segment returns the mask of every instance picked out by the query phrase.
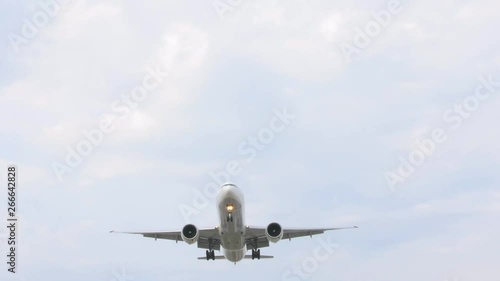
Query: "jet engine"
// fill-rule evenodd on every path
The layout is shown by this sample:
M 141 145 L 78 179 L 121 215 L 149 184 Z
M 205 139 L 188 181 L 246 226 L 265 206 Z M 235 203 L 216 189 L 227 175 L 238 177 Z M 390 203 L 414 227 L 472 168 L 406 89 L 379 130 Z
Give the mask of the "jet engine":
M 188 244 L 191 244 L 196 243 L 199 237 L 199 232 L 195 225 L 190 224 L 186 224 L 188 225 L 184 226 L 181 232 L 181 234 L 182 240 Z
M 282 239 L 283 235 L 283 231 L 281 226 L 277 223 L 272 223 L 267 226 L 265 233 L 268 240 L 273 243 L 276 243 Z

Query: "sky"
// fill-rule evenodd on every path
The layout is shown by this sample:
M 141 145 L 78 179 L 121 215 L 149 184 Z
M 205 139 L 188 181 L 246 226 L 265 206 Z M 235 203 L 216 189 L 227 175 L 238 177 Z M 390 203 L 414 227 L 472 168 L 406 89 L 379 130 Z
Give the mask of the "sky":
M 7 166 L 17 166 L 17 231 L 16 274 L 7 271 L 8 228 L 0 227 L 1 280 L 42 281 L 236 280 L 423 281 L 498 281 L 500 198 L 500 125 L 500 75 L 499 2 L 491 0 L 397 1 L 232 0 L 186 1 L 49 0 L 29 1 L 2 0 L 0 15 L 0 156 L 1 206 L 7 226 Z M 131 231 L 177 231 L 190 222 L 200 228 L 213 227 L 218 224 L 214 196 L 222 182 L 233 181 L 245 194 L 246 224 L 264 226 L 276 221 L 284 227 L 330 227 L 358 225 L 360 229 L 329 232 L 319 236 L 279 242 L 261 250 L 261 254 L 276 256 L 270 260 L 245 260 L 235 265 L 224 261 L 197 261 L 206 251 L 185 243 L 108 233 L 112 230 Z

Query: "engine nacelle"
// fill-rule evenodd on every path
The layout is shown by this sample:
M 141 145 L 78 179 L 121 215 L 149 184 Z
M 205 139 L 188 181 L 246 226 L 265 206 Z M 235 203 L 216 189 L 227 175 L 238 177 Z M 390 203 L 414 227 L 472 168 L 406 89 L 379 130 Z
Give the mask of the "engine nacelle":
M 276 243 L 282 239 L 283 235 L 283 230 L 281 226 L 277 223 L 272 223 L 267 226 L 265 233 L 268 240 L 273 243 Z
M 181 232 L 181 234 L 182 240 L 188 244 L 191 244 L 196 243 L 199 237 L 199 232 L 195 225 L 190 224 L 186 224 L 188 225 L 184 226 Z

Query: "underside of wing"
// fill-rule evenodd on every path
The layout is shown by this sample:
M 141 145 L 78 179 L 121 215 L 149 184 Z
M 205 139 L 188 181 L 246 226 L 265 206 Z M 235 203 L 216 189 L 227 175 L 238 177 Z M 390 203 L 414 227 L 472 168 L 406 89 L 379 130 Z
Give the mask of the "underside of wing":
M 199 235 L 196 241 L 198 248 L 217 250 L 220 250 L 220 238 L 218 230 L 215 228 L 208 228 L 204 229 L 198 229 Z M 170 231 L 148 232 L 127 232 L 111 231 L 111 233 L 134 234 L 138 234 L 148 238 L 161 239 L 172 240 L 177 242 L 184 241 L 182 237 L 181 231 Z
M 289 239 L 308 236 L 312 237 L 314 235 L 322 234 L 327 231 L 339 230 L 346 229 L 353 229 L 358 228 L 357 226 L 349 227 L 327 228 L 283 228 L 278 224 L 274 223 L 266 227 L 257 227 L 247 226 L 246 231 L 246 236 L 247 248 L 252 249 L 264 248 L 269 246 L 269 241 L 276 242 L 282 239 Z M 272 225 L 276 228 L 273 232 L 270 228 Z
M 352 227 L 328 228 L 314 228 L 310 229 L 302 228 L 293 228 L 283 229 L 283 239 L 289 239 L 289 240 L 293 238 L 309 236 L 312 237 L 312 235 L 322 234 L 327 231 L 339 230 L 346 229 L 354 229 L 359 227 L 355 226 L 354 226 Z
M 182 241 L 182 239 L 181 232 L 179 231 L 156 232 L 128 232 L 112 231 L 110 233 L 132 234 L 137 234 L 142 235 L 145 237 L 159 239 L 165 239 L 169 240 Z

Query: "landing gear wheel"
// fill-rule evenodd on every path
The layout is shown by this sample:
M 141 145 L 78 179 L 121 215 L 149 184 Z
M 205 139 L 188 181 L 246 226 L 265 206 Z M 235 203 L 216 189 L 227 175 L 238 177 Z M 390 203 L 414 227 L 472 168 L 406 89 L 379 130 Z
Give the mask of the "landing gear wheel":
M 206 253 L 206 257 L 207 261 L 211 259 L 214 260 L 215 260 L 215 255 L 214 250 L 207 250 Z
M 228 213 L 227 220 L 227 222 L 230 222 L 231 221 L 232 223 L 233 219 L 232 214 L 230 213 Z
M 252 260 L 254 260 L 256 258 L 260 260 L 260 249 L 256 250 L 252 249 Z

